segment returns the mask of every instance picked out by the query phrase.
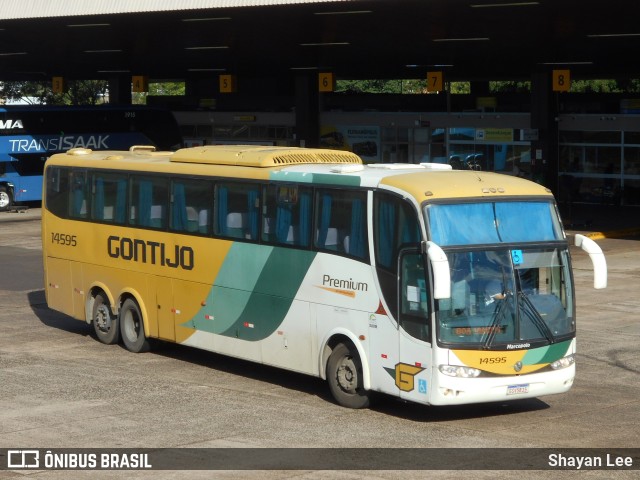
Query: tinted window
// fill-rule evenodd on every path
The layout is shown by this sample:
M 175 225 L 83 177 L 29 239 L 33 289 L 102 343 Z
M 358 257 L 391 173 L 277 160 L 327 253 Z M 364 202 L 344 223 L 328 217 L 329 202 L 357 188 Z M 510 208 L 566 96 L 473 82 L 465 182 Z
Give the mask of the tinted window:
M 244 239 L 258 240 L 260 212 L 259 201 L 260 186 L 256 185 L 244 185 L 232 183 L 218 183 L 215 189 L 215 210 L 214 233 L 221 236 Z
M 291 185 L 271 185 L 265 191 L 265 207 L 262 222 L 262 240 L 266 242 L 305 247 L 310 246 L 312 215 L 311 211 L 312 204 L 312 194 L 310 188 Z
M 172 190 L 171 217 L 170 226 L 172 230 L 187 232 L 196 232 L 204 234 L 210 233 L 210 227 L 212 215 L 213 199 L 213 190 L 211 182 L 204 180 L 174 180 L 172 183 Z
M 133 176 L 131 183 L 131 206 L 129 210 L 129 220 L 131 224 L 144 227 L 161 228 L 166 228 L 168 221 L 168 186 L 169 182 L 167 178 L 159 177 L 149 177 Z
M 366 218 L 366 192 L 354 192 L 350 191 L 322 189 L 316 194 L 316 227 L 314 245 L 320 250 L 342 253 L 364 259 L 368 257 L 367 229 Z
M 92 187 L 93 201 L 91 207 L 93 221 L 94 220 L 106 222 L 124 224 L 126 217 L 126 211 L 127 178 L 124 173 L 94 172 L 93 176 Z

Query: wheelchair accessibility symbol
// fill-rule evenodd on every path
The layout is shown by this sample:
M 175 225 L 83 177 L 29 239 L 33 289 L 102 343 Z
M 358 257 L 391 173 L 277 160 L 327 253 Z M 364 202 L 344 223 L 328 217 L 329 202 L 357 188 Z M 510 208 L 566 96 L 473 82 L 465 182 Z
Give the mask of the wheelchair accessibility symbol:
M 418 382 L 418 387 L 419 393 L 424 394 L 428 393 L 427 392 L 427 381 L 423 379 L 419 379 Z
M 511 252 L 512 260 L 514 264 L 514 265 L 518 265 L 522 264 L 523 260 L 522 250 L 512 250 Z

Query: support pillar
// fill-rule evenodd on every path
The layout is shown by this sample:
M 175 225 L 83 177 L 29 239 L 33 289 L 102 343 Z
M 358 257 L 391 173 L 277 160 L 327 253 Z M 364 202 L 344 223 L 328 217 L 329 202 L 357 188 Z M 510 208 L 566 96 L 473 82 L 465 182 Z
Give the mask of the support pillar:
M 538 130 L 538 139 L 531 142 L 531 154 L 533 178 L 544 185 L 551 189 L 556 197 L 559 191 L 558 164 L 559 163 L 557 109 L 555 102 L 555 94 L 551 90 L 551 72 L 533 72 L 531 86 L 531 128 Z
M 317 72 L 313 71 L 313 73 L 302 73 L 296 76 L 295 81 L 295 114 L 296 138 L 298 146 L 315 147 L 319 147 L 319 98 Z
M 109 104 L 122 105 L 130 105 L 132 102 L 132 96 L 131 77 L 128 75 L 119 75 L 108 78 L 109 100 Z

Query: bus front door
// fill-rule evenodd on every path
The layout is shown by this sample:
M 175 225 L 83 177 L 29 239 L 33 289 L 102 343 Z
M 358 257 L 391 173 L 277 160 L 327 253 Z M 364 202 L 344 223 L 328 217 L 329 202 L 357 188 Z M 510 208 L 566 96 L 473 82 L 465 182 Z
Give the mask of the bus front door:
M 409 249 L 401 252 L 399 259 L 399 306 L 398 310 L 399 324 L 399 362 L 396 366 L 396 384 L 400 391 L 401 398 L 420 403 L 427 403 L 429 396 L 429 380 L 431 373 L 431 353 L 429 319 L 429 303 L 426 272 L 423 257 L 418 250 Z

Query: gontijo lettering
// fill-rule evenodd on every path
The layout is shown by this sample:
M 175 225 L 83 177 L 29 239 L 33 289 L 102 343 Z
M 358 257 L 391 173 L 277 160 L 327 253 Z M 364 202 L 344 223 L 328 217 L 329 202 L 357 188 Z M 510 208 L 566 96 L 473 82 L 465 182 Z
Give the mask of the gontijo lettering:
M 114 236 L 109 236 L 107 240 L 107 249 L 110 257 L 131 261 L 171 267 L 172 268 L 181 268 L 185 270 L 192 270 L 194 267 L 194 252 L 192 247 L 176 245 L 172 248 L 168 248 L 164 243 Z

